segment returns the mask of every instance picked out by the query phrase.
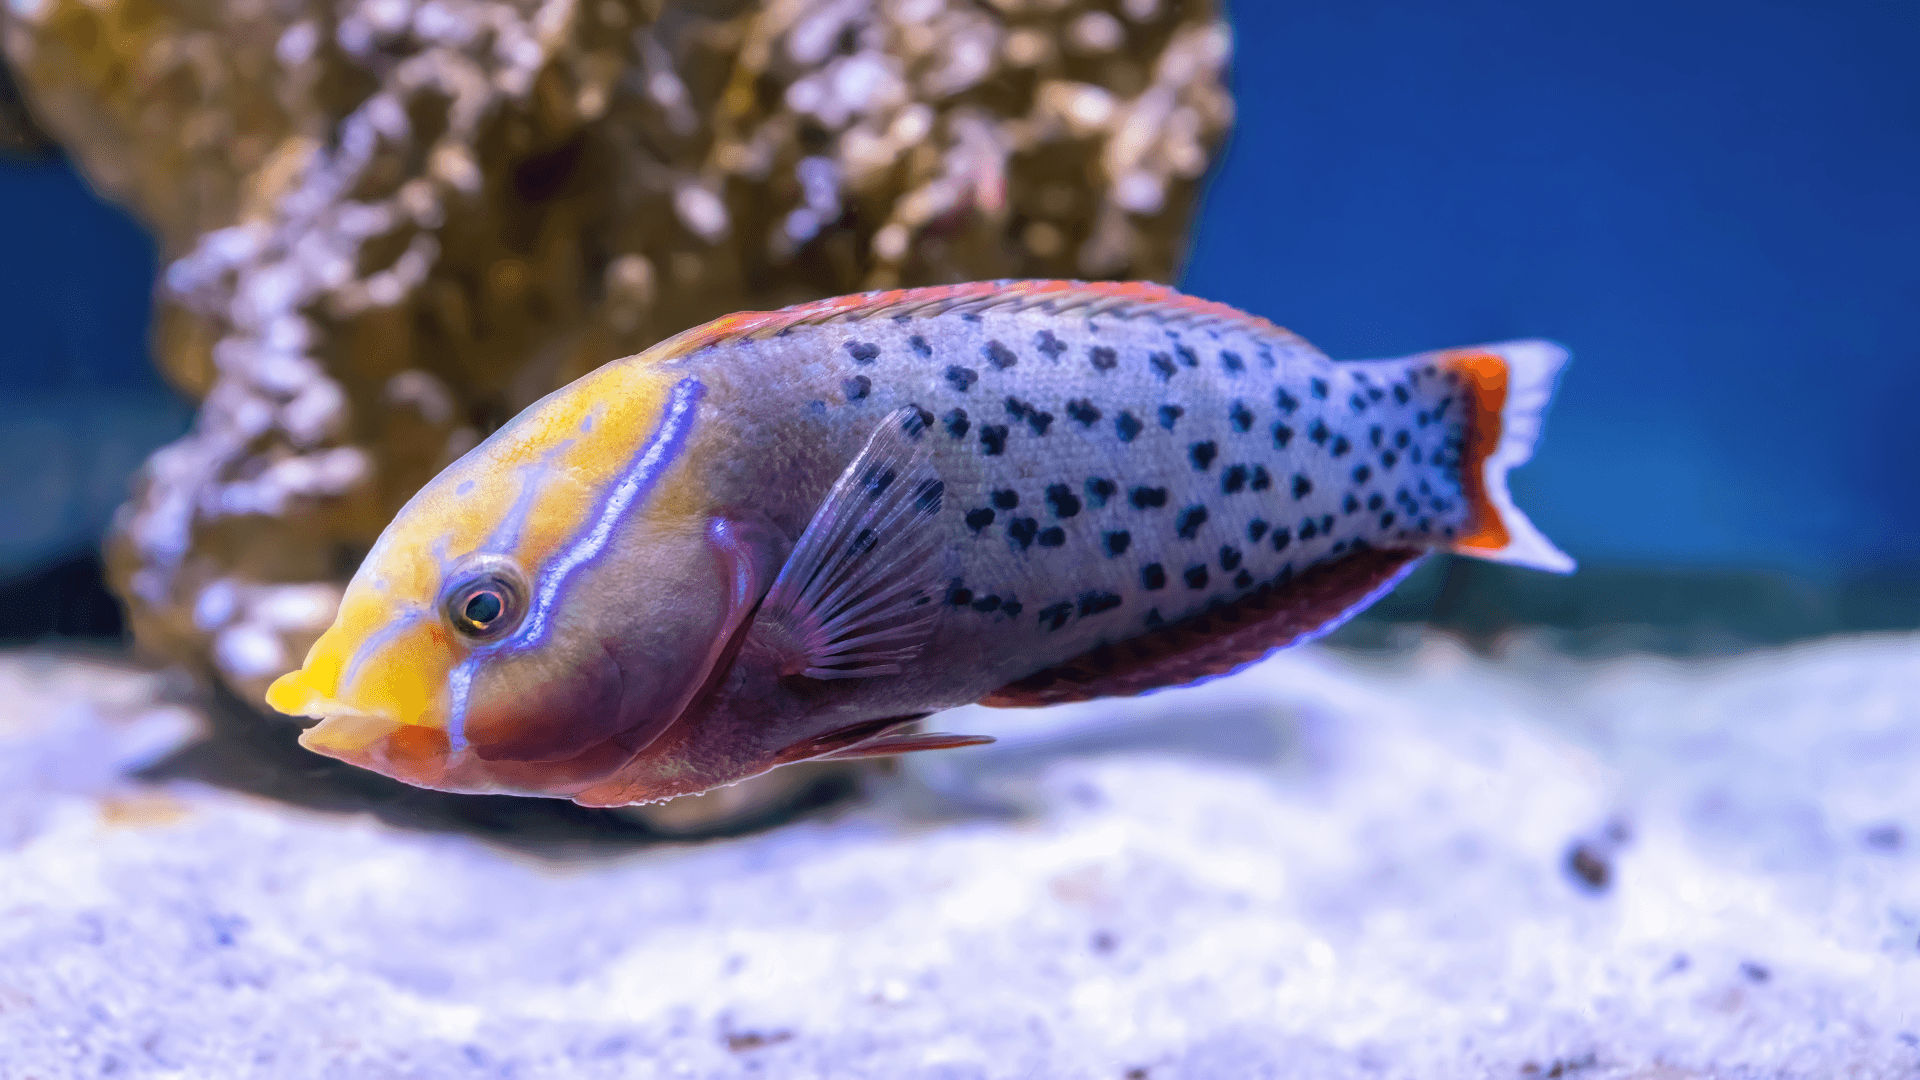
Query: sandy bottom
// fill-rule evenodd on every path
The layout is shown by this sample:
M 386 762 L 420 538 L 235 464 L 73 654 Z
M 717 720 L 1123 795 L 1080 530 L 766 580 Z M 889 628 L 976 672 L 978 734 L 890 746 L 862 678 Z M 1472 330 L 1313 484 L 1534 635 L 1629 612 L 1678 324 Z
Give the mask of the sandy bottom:
M 396 827 L 367 812 L 323 812 L 201 781 L 128 779 L 194 736 L 194 714 L 162 701 L 160 680 L 105 661 L 20 652 L 0 657 L 0 1076 L 385 1077 L 1173 1078 L 1306 1077 L 1912 1077 L 1920 1073 L 1920 637 L 1824 642 L 1709 664 L 1639 658 L 1575 662 L 1522 642 L 1488 662 L 1435 638 L 1386 656 L 1301 650 L 1200 688 L 1037 713 L 958 710 L 940 727 L 1003 736 L 993 748 L 926 756 L 837 810 L 758 834 L 697 844 L 484 839 L 472 832 Z

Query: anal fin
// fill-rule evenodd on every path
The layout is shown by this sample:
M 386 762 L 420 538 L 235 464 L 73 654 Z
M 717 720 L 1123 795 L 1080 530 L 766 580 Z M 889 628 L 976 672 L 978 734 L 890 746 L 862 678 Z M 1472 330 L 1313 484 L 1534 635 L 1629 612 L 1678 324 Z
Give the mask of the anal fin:
M 753 629 L 756 638 L 782 657 L 782 674 L 827 680 L 897 674 L 924 646 L 937 611 L 933 598 L 938 579 L 930 564 L 940 536 L 934 526 L 944 495 L 944 485 L 931 463 L 925 428 L 918 409 L 907 406 L 889 414 L 831 487 L 761 604 Z
M 1004 686 L 980 702 L 992 707 L 1033 707 L 1118 696 L 1129 696 L 1230 673 L 1279 649 L 1328 633 L 1391 590 L 1425 554 L 1416 550 L 1368 548 L 1314 566 L 1284 582 L 1264 584 L 1243 598 L 1114 645 L 1104 645 Z

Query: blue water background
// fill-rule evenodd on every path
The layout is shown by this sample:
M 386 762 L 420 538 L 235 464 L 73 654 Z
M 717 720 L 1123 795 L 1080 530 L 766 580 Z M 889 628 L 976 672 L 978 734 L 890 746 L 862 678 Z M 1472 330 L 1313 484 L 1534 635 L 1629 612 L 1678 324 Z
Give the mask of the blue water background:
M 1920 85 L 1920 3 L 1605 5 L 1290 3 L 1242 0 L 1236 5 L 1238 129 L 1204 204 L 1185 287 L 1289 324 L 1337 357 L 1368 357 L 1522 336 L 1555 337 L 1576 352 L 1537 462 L 1514 478 L 1518 497 L 1548 534 L 1588 564 L 1775 568 L 1815 578 L 1914 559 L 1920 548 Z M 185 413 L 151 368 L 146 339 L 154 248 L 126 215 L 95 200 L 63 163 L 0 163 L 0 579 L 92 545 L 140 456 L 185 427 Z
M 1818 577 L 1913 559 L 1920 547 L 1920 3 L 1314 4 L 1242 0 L 1236 6 L 1238 131 L 1205 205 L 1185 285 L 1194 292 L 1270 315 L 1337 357 L 1360 358 L 1531 335 L 1558 339 L 1576 354 L 1535 464 L 1515 476 L 1516 497 L 1546 533 L 1589 564 L 1770 567 Z

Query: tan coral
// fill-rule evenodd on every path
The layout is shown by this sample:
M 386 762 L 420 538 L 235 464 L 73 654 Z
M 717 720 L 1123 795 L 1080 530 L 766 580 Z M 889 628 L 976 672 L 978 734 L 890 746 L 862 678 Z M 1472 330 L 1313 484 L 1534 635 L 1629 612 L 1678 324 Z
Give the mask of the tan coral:
M 100 188 L 128 204 L 156 231 L 167 259 L 155 342 L 162 368 L 203 403 L 193 432 L 153 456 L 110 541 L 110 563 L 142 646 L 202 666 L 251 698 L 302 654 L 367 545 L 417 486 L 526 404 L 581 373 L 709 317 L 867 288 L 1015 276 L 1172 278 L 1199 179 L 1230 122 L 1227 32 L 1209 3 L 915 0 L 355 0 L 12 0 L 5 49 L 36 113 Z

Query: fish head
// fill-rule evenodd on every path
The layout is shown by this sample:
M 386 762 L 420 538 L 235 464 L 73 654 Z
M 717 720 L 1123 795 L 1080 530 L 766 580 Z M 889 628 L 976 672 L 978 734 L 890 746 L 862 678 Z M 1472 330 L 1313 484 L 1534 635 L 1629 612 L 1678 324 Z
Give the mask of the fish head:
M 322 718 L 300 738 L 307 748 L 428 789 L 568 797 L 612 773 L 669 729 L 701 687 L 740 615 L 728 562 L 715 554 L 694 462 L 701 383 L 628 364 L 602 370 L 537 403 L 422 489 L 388 526 L 345 590 L 335 622 L 314 644 L 302 668 L 278 679 L 268 691 L 267 703 L 281 712 Z

